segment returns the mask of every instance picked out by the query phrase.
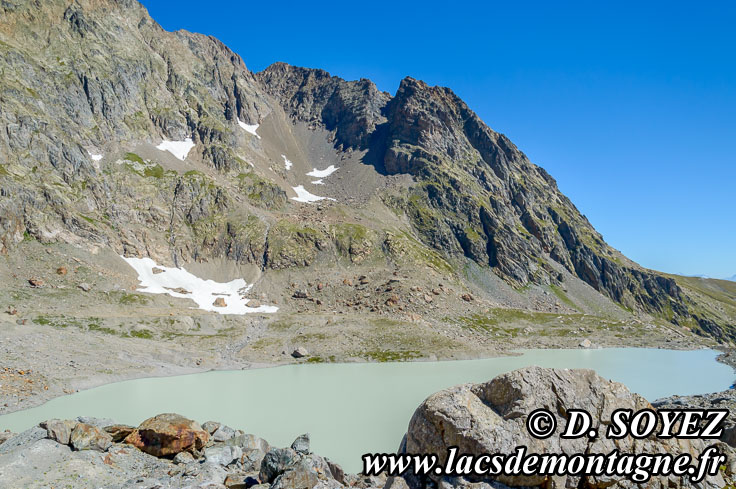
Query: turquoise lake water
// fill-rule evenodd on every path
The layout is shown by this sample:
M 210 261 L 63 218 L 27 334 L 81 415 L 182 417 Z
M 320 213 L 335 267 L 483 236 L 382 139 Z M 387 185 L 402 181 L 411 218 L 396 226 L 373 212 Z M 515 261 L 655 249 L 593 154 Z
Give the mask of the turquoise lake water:
M 466 361 L 292 365 L 272 368 L 234 371 L 218 371 L 173 377 L 140 379 L 111 384 L 54 399 L 41 406 L 0 417 L 0 430 L 20 431 L 49 418 L 73 418 L 81 415 L 111 418 L 121 423 L 136 425 L 148 417 L 165 412 L 176 412 L 201 422 L 215 420 L 264 438 L 276 446 L 288 446 L 298 434 L 311 433 L 313 451 L 342 464 L 349 473 L 361 470 L 361 454 L 369 452 L 391 452 L 397 448 L 415 408 L 430 394 L 456 384 L 487 381 L 501 373 L 529 365 L 563 368 L 591 368 L 606 378 L 624 383 L 632 390 L 651 400 L 674 394 L 686 395 L 724 390 L 732 385 L 736 376 L 731 368 L 716 361 L 717 352 L 710 350 L 680 351 L 632 348 L 613 349 L 529 350 L 518 356 Z

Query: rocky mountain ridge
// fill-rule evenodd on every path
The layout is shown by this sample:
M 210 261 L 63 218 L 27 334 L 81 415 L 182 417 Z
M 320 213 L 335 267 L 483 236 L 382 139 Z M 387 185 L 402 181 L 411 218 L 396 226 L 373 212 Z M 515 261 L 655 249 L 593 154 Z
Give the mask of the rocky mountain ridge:
M 560 297 L 558 307 L 590 313 L 589 300 L 565 295 L 580 280 L 632 313 L 647 315 L 726 342 L 734 337 L 734 306 L 732 292 L 705 292 L 673 277 L 641 268 L 607 245 L 587 220 L 558 189 L 553 178 L 526 158 L 506 137 L 488 128 L 451 90 L 404 78 L 394 96 L 380 91 L 368 80 L 346 82 L 325 72 L 277 63 L 257 75 L 250 72 L 241 58 L 212 37 L 182 31 L 167 33 L 133 0 L 55 0 L 41 4 L 27 0 L 11 0 L 0 5 L 0 70 L 0 251 L 6 255 L 23 252 L 25 242 L 70 244 L 92 250 L 107 249 L 124 256 L 150 256 L 164 264 L 180 265 L 224 260 L 240 268 L 267 293 L 284 286 L 284 271 L 314 283 L 327 270 L 361 267 L 408 273 L 423 280 L 427 269 L 457 284 L 457 299 L 472 293 L 500 303 L 498 290 L 511 293 L 548 288 Z M 191 140 L 192 147 L 182 159 L 160 148 L 162 142 L 181 144 Z M 323 181 L 306 179 L 303 175 L 327 168 L 337 169 Z M 399 307 L 399 301 L 388 295 L 377 308 Z M 304 202 L 297 189 L 321 200 Z

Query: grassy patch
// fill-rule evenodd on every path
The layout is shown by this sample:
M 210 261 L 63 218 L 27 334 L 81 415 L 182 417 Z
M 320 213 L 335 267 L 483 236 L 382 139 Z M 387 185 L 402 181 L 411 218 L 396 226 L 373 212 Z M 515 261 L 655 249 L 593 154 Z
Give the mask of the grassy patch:
M 138 155 L 134 153 L 130 152 L 123 156 L 126 160 L 141 164 L 141 165 L 145 165 L 145 161 Z
M 378 362 L 395 362 L 408 361 L 421 358 L 423 357 L 422 352 L 415 350 L 398 351 L 382 350 L 372 350 L 364 352 L 364 356 Z
M 551 284 L 550 287 L 553 293 L 565 304 L 573 309 L 577 310 L 577 306 L 575 304 L 566 294 L 560 287 L 554 284 Z

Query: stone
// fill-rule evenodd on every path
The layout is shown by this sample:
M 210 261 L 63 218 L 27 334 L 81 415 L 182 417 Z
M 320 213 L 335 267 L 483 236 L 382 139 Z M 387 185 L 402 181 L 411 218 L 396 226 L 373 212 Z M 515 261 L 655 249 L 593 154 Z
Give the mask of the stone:
M 464 294 L 460 297 L 463 298 L 461 299 L 467 302 L 471 302 L 475 299 L 474 298 L 471 294 Z
M 8 431 L 3 431 L 5 432 L 0 432 L 0 445 L 1 445 L 8 440 L 14 437 L 16 434 L 12 432 Z
M 63 445 L 68 445 L 70 442 L 70 437 L 73 430 L 77 426 L 78 422 L 74 420 L 66 420 L 52 419 L 41 423 L 41 427 L 47 429 L 47 437 Z
M 386 481 L 385 486 L 384 484 L 384 489 L 409 489 L 409 486 L 404 478 L 399 476 L 389 476 Z
M 307 299 L 309 296 L 307 292 L 303 290 L 297 290 L 293 293 L 292 297 L 298 299 Z
M 207 421 L 201 425 L 204 430 L 207 431 L 210 435 L 214 433 L 221 425 L 221 423 L 214 421 Z
M 116 424 L 116 422 L 109 418 L 101 418 L 85 416 L 80 416 L 75 419 L 79 422 L 92 425 L 98 428 L 103 429 L 106 427 L 111 426 Z
M 85 292 L 89 292 L 92 288 L 92 286 L 87 283 L 83 283 L 85 282 L 78 284 L 78 288 Z
M 166 413 L 147 419 L 132 433 L 123 442 L 132 445 L 144 452 L 157 457 L 171 456 L 183 451 L 193 452 L 202 450 L 209 440 L 209 434 L 196 422 L 174 413 Z
M 195 461 L 194 456 L 189 452 L 180 452 L 175 455 L 173 459 L 174 463 L 179 464 L 185 465 L 187 464 Z
M 236 433 L 234 429 L 229 427 L 225 425 L 221 425 L 216 431 L 212 433 L 212 438 L 214 442 L 223 442 L 228 440 L 234 437 Z
M 588 338 L 584 339 L 579 343 L 579 347 L 584 348 L 590 348 L 592 347 L 592 343 Z
M 34 278 L 30 278 L 29 280 L 28 278 L 28 282 L 32 287 L 36 287 L 36 288 L 45 286 L 44 285 L 44 281 L 40 279 Z
M 612 412 L 617 409 L 630 409 L 634 411 L 652 407 L 647 400 L 629 391 L 624 385 L 604 379 L 591 370 L 573 370 L 527 367 L 501 375 L 485 383 L 460 385 L 439 392 L 426 399 L 415 412 L 410 421 L 403 452 L 438 454 L 440 464 L 444 463 L 448 447 L 457 445 L 459 454 L 513 453 L 517 446 L 526 446 L 528 453 L 557 453 L 570 455 L 578 453 L 609 453 L 616 448 L 623 453 L 700 453 L 707 445 L 701 440 L 647 438 L 643 439 L 626 438 L 611 440 L 605 437 L 565 439 L 559 437 L 566 425 L 564 413 L 573 408 L 595 413 L 593 428 L 602 433 L 605 425 L 610 424 Z M 630 487 L 630 481 L 624 477 L 615 475 L 597 478 L 572 476 L 556 478 L 553 483 L 557 487 Z M 532 438 L 526 427 L 527 414 L 539 408 L 548 410 L 556 417 L 557 429 L 550 437 L 543 439 Z M 540 475 L 516 476 L 499 475 L 489 480 L 476 481 L 499 483 L 512 487 L 541 485 L 549 483 Z M 686 487 L 683 480 L 653 477 L 647 487 L 676 488 Z M 719 475 L 705 479 L 701 487 L 712 489 L 723 487 L 723 478 Z
M 213 303 L 213 306 L 218 307 L 227 307 L 227 304 L 224 298 L 220 297 L 217 297 Z
M 309 433 L 301 435 L 297 437 L 291 445 L 291 448 L 298 453 L 306 454 L 310 453 L 310 437 Z
M 248 489 L 259 484 L 259 481 L 255 478 L 251 476 L 244 474 L 229 474 L 225 480 L 224 485 L 229 489 Z
M 309 352 L 305 347 L 302 346 L 298 347 L 292 352 L 291 356 L 295 358 L 301 358 L 305 357 L 309 355 Z
M 153 267 L 152 269 L 152 273 L 155 274 L 160 274 L 165 272 L 166 271 L 158 267 Z
M 209 447 L 205 449 L 204 453 L 205 461 L 207 462 L 225 466 L 229 465 L 234 461 L 238 460 L 244 454 L 241 448 L 237 446 L 226 446 Z
M 263 483 L 271 483 L 280 475 L 285 471 L 287 467 L 293 463 L 297 458 L 297 452 L 290 448 L 276 448 L 270 450 L 265 456 L 261 464 L 259 475 L 259 480 Z
M 103 452 L 107 450 L 112 444 L 112 437 L 107 433 L 92 425 L 84 423 L 78 423 L 71 433 L 70 440 L 70 444 L 74 450 L 78 451 L 87 450 L 93 450 Z
M 425 302 L 430 303 L 434 302 L 432 296 L 425 294 L 424 297 Z
M 345 473 L 340 465 L 326 458 L 325 458 L 333 478 L 337 481 L 344 485 L 346 484 L 345 477 Z
M 121 442 L 135 430 L 135 427 L 127 425 L 115 424 L 116 425 L 107 426 L 103 429 L 112 437 L 113 442 L 117 443 Z
M 67 274 L 68 272 L 67 268 L 63 266 L 61 266 L 57 268 L 56 271 L 57 274 L 62 276 Z

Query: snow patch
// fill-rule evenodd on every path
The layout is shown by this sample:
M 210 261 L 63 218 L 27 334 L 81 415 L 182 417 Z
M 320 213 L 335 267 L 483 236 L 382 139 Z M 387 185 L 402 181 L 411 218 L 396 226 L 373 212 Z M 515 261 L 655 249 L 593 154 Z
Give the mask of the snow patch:
M 323 178 L 327 177 L 339 169 L 339 167 L 335 167 L 334 165 L 330 165 L 330 166 L 323 170 L 318 170 L 315 168 L 310 172 L 305 175 L 319 178 Z
M 317 185 L 324 185 L 324 183 L 322 179 L 318 179 L 320 180 L 311 181 L 312 184 Z
M 102 160 L 103 156 L 102 154 L 96 154 L 89 151 L 88 152 L 88 153 L 91 159 L 96 162 Z
M 251 134 L 255 136 L 259 139 L 261 138 L 256 132 L 259 127 L 259 124 L 256 124 L 250 125 L 243 122 L 238 118 L 237 120 L 238 124 L 242 129 Z
M 274 306 L 262 305 L 258 307 L 247 307 L 249 300 L 241 298 L 241 293 L 245 293 L 253 286 L 248 284 L 242 279 L 238 279 L 225 283 L 219 283 L 212 280 L 204 280 L 188 272 L 183 268 L 179 268 L 159 266 L 151 258 L 128 258 L 120 256 L 138 273 L 140 285 L 137 291 L 155 294 L 167 294 L 174 297 L 191 299 L 203 310 L 216 312 L 222 314 L 274 313 L 279 309 Z M 212 305 L 218 298 L 222 298 L 226 304 L 225 308 Z M 156 268 L 158 273 L 153 273 Z
M 290 170 L 293 164 L 286 156 L 282 154 L 281 156 L 283 157 L 284 161 L 285 168 L 286 170 Z
M 184 161 L 190 151 L 195 145 L 191 138 L 187 138 L 183 141 L 171 141 L 163 140 L 156 148 L 162 151 L 168 151 L 177 158 Z
M 298 196 L 290 198 L 298 202 L 310 203 L 320 201 L 325 199 L 335 201 L 335 199 L 327 197 L 323 197 L 312 194 L 305 189 L 302 184 L 296 187 L 292 187 Z

